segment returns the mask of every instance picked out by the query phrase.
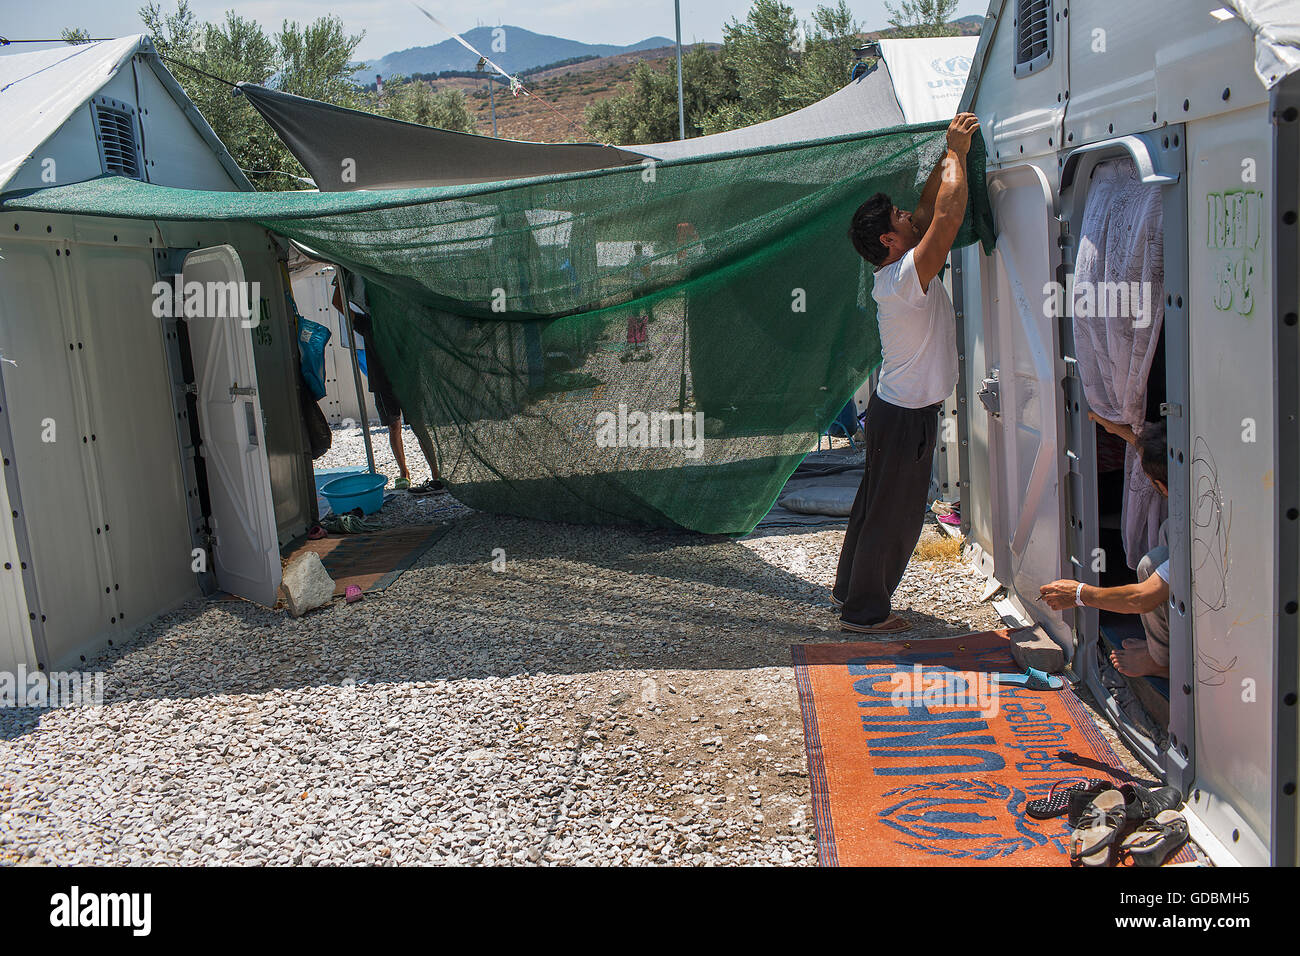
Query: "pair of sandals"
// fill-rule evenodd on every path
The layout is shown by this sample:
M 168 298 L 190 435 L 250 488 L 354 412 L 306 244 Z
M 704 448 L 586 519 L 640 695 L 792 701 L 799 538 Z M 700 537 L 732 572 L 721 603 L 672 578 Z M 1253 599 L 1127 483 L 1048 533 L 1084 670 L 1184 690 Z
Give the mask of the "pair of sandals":
M 1064 814 L 1073 830 L 1070 853 L 1072 866 L 1101 867 L 1116 865 L 1126 856 L 1138 867 L 1159 867 L 1184 844 L 1188 837 L 1188 824 L 1177 808 L 1183 804 L 1181 792 L 1173 787 L 1146 788 L 1130 782 L 1116 787 L 1111 781 L 1089 778 L 1060 782 L 1053 786 L 1047 797 L 1027 803 L 1026 814 L 1037 819 L 1046 819 Z

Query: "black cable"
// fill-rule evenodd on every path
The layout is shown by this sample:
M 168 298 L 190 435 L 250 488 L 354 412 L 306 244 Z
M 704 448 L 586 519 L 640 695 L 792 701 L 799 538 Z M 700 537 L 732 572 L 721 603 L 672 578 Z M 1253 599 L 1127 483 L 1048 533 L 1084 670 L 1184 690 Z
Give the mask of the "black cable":
M 177 60 L 160 52 L 158 54 L 161 59 L 197 73 L 205 77 L 227 85 L 233 89 L 237 89 L 237 84 L 225 79 L 206 72 L 182 61 Z
M 0 46 L 4 46 L 16 43 L 66 43 L 73 46 L 80 45 L 91 42 L 102 42 L 119 38 L 79 38 L 74 41 L 70 41 L 66 38 L 61 37 L 54 39 L 11 39 L 0 36 Z
M 309 178 L 281 170 L 259 170 L 245 169 L 241 167 L 241 171 L 248 175 L 279 175 L 294 179 L 299 182 L 315 187 L 315 182 Z

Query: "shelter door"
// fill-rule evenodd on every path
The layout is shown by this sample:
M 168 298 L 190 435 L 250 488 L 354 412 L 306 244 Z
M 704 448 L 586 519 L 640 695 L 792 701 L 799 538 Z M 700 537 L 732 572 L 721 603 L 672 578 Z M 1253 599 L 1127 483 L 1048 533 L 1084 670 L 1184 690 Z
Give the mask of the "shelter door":
M 989 194 L 999 236 L 995 253 L 985 264 L 982 289 L 988 375 L 978 393 L 989 421 L 989 462 L 995 575 L 1016 594 L 1022 607 L 1067 649 L 1072 646 L 1070 631 L 1060 612 L 1052 611 L 1038 600 L 1040 586 L 1059 577 L 1076 577 L 1070 569 L 1063 569 L 1062 434 L 1061 383 L 1064 373 L 1058 341 L 1058 321 L 1051 306 L 1059 259 L 1059 224 L 1053 214 L 1052 193 L 1046 177 L 1036 166 L 1026 164 L 988 173 Z
M 258 317 L 258 296 L 251 292 L 236 250 L 226 244 L 190 253 L 183 266 L 185 314 L 195 372 L 202 454 L 208 478 L 213 542 L 209 558 L 219 588 L 268 606 L 275 604 L 281 575 L 276 523 L 261 408 L 257 393 L 251 327 Z

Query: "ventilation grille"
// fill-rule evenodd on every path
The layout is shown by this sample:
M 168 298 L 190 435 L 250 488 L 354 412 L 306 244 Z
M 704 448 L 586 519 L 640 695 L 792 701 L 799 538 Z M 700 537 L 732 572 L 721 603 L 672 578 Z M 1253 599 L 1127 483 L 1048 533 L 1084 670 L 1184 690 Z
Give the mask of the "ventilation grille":
M 1051 56 L 1052 36 L 1051 22 L 1052 18 L 1051 0 L 1017 0 L 1015 75 L 1019 77 L 1039 69 L 1049 61 Z
M 94 123 L 104 172 L 136 179 L 141 179 L 141 163 L 137 142 L 133 110 L 105 101 L 93 104 Z

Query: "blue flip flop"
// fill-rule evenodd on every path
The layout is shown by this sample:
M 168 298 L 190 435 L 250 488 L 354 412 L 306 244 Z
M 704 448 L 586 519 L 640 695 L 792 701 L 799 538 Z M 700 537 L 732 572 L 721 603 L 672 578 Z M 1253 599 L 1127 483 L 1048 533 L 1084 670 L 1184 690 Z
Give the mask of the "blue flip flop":
M 1060 690 L 1064 685 L 1064 681 L 1059 677 L 1031 667 L 1024 673 L 1017 674 L 1003 673 L 998 673 L 993 676 L 999 683 L 1020 686 L 1035 690 Z

